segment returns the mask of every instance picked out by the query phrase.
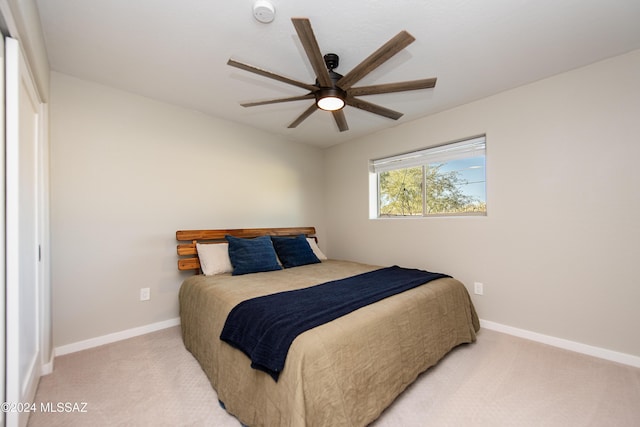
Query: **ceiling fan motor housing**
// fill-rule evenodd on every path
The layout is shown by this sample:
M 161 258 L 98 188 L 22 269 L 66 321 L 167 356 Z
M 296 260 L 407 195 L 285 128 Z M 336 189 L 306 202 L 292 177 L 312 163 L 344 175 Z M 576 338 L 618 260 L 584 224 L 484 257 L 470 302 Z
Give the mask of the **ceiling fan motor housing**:
M 331 87 L 335 88 L 339 87 L 335 84 L 343 77 L 341 74 L 337 73 L 332 70 L 328 70 L 329 76 L 332 83 Z M 315 84 L 315 85 L 319 87 L 322 87 L 317 78 Z

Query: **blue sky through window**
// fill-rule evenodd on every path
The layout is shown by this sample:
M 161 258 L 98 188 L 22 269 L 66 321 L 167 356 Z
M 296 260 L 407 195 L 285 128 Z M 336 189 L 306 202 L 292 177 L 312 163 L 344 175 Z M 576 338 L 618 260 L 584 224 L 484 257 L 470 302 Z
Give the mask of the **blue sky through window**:
M 463 187 L 465 194 L 468 194 L 482 202 L 486 202 L 486 188 L 485 183 L 486 179 L 485 168 L 485 156 L 479 156 L 448 161 L 441 167 L 440 171 L 445 172 L 458 171 L 461 178 L 469 183 Z

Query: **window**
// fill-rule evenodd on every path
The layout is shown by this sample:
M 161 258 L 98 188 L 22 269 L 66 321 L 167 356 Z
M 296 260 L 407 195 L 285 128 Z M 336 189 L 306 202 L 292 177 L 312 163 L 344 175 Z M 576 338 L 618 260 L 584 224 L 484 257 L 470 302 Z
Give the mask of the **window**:
M 372 181 L 372 217 L 384 218 L 391 217 L 414 217 L 456 215 L 486 215 L 485 141 L 485 135 L 422 150 L 371 161 L 370 165 Z

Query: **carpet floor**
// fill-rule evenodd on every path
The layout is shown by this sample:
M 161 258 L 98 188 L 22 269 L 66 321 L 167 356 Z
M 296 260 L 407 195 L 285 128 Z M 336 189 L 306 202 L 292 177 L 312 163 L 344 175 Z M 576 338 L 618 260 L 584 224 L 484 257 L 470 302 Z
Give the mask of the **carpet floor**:
M 476 343 L 457 347 L 435 366 L 422 375 L 373 423 L 373 427 L 456 426 L 563 426 L 640 426 L 640 369 L 614 363 L 488 330 L 482 329 Z M 84 426 L 192 426 L 239 427 L 239 422 L 218 406 L 216 394 L 195 359 L 183 346 L 179 326 L 56 358 L 54 372 L 41 378 L 36 395 L 36 411 L 30 414 L 29 427 Z

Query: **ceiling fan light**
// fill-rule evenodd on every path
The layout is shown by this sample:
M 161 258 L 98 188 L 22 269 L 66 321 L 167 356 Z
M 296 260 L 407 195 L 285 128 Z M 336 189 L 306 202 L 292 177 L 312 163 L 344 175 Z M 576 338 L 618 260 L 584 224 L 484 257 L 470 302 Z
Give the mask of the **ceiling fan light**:
M 339 90 L 333 89 L 324 89 L 319 91 L 317 95 L 316 104 L 320 109 L 327 111 L 336 111 L 341 109 L 345 106 L 345 102 L 343 97 Z
M 328 111 L 334 111 L 339 110 L 343 108 L 345 104 L 341 98 L 332 96 L 321 98 L 317 101 L 317 106 L 321 109 Z

